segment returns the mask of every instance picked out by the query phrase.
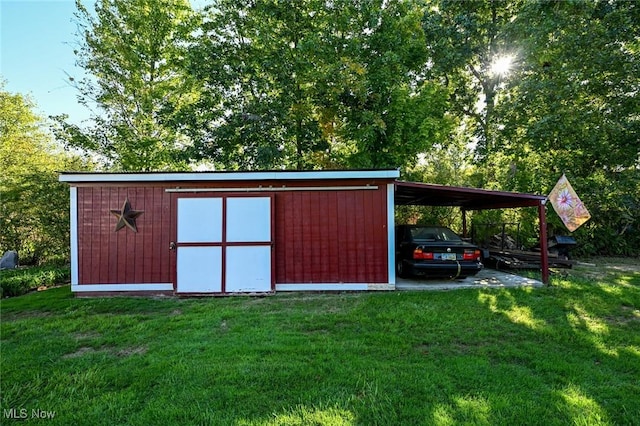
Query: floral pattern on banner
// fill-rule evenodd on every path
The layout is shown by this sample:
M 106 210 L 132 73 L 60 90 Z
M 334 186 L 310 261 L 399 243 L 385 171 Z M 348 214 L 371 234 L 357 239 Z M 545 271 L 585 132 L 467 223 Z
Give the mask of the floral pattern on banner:
M 548 197 L 554 209 L 568 229 L 572 232 L 590 219 L 591 215 L 573 189 L 564 173 L 551 192 Z

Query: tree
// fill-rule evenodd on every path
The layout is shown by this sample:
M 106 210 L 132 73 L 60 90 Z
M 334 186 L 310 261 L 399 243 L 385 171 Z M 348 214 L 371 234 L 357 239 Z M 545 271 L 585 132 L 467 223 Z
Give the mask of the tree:
M 30 100 L 19 94 L 12 94 L 0 88 L 0 169 L 2 173 L 0 177 L 0 253 L 9 250 L 17 250 L 24 263 L 36 263 L 48 260 L 61 260 L 68 259 L 69 223 L 69 192 L 67 187 L 59 183 L 57 169 L 82 169 L 86 167 L 83 161 L 56 149 L 51 136 L 45 129 L 45 122 L 33 112 L 34 106 Z
M 64 117 L 58 117 L 58 137 L 68 145 L 94 153 L 105 160 L 110 167 L 120 170 L 160 170 L 181 168 L 180 154 L 189 143 L 174 121 L 175 113 L 186 103 L 194 101 L 196 95 L 192 90 L 188 76 L 184 71 L 183 52 L 195 23 L 188 0 L 99 0 L 95 5 L 95 11 L 91 11 L 77 0 L 77 16 L 81 40 L 80 47 L 76 50 L 77 62 L 90 76 L 74 83 L 79 91 L 79 102 L 89 107 L 96 105 L 98 109 L 92 118 L 93 125 L 87 129 L 66 123 Z
M 578 2 L 545 4 L 532 3 L 522 10 L 513 27 L 514 33 L 520 35 L 525 65 L 513 75 L 508 101 L 501 106 L 504 142 L 499 148 L 520 156 L 529 151 L 541 156 L 541 160 L 552 166 L 551 176 L 570 170 L 578 176 L 586 177 L 597 171 L 605 170 L 609 173 L 638 167 L 640 163 L 640 148 L 638 144 L 640 100 L 636 95 L 640 85 L 640 45 L 635 35 L 640 28 L 640 8 L 636 3 Z
M 476 143 L 476 173 L 472 174 L 473 186 L 527 192 L 548 193 L 562 173 L 566 172 L 574 187 L 591 210 L 593 219 L 575 233 L 586 252 L 634 252 L 640 242 L 638 223 L 640 172 L 640 147 L 638 143 L 640 69 L 638 35 L 640 22 L 639 8 L 636 2 L 583 1 L 575 2 L 541 1 L 532 2 L 520 1 L 499 2 L 489 1 L 460 2 L 435 0 L 425 14 L 424 25 L 431 64 L 427 75 L 441 80 L 451 88 L 451 112 L 462 119 L 467 141 Z M 508 55 L 515 59 L 510 74 L 503 76 L 491 72 L 492 58 Z M 555 215 L 549 214 L 550 225 L 560 232 L 566 232 Z M 606 236 L 607 246 L 598 243 L 599 235 Z M 522 222 L 531 221 L 523 215 Z
M 201 101 L 185 118 L 192 117 L 191 134 L 196 142 L 195 158 L 208 158 L 227 168 L 396 167 L 416 161 L 416 155 L 446 133 L 445 96 L 439 85 L 426 82 L 420 75 L 425 61 L 423 35 L 419 24 L 421 14 L 416 2 L 359 2 L 345 1 L 327 2 L 316 0 L 289 2 L 263 0 L 240 6 L 237 2 L 221 1 L 211 8 L 205 20 L 203 36 L 192 51 L 192 70 L 200 80 L 204 91 Z
M 634 2 L 591 1 L 587 2 L 567 2 L 527 3 L 512 24 L 512 33 L 521 40 L 524 66 L 510 79 L 509 101 L 502 104 L 496 113 L 500 114 L 504 125 L 503 142 L 499 148 L 513 159 L 513 167 L 518 170 L 507 184 L 516 189 L 547 193 L 562 173 L 566 173 L 578 193 L 592 213 L 592 220 L 576 232 L 590 241 L 587 249 L 611 254 L 636 252 L 640 242 L 640 220 L 637 213 L 640 209 L 640 99 L 637 95 L 640 85 L 640 46 L 637 35 L 640 31 L 640 6 Z
M 233 1 L 219 1 L 206 12 L 201 39 L 192 49 L 190 70 L 199 79 L 203 93 L 200 102 L 182 116 L 191 124 L 192 136 L 196 142 L 195 158 L 215 161 L 218 167 L 229 169 L 300 168 L 312 167 L 310 156 L 316 151 L 326 149 L 320 138 L 320 129 L 316 120 L 317 109 L 311 101 L 314 83 L 317 79 L 315 50 L 316 38 L 322 31 L 323 19 L 312 13 L 319 1 L 284 2 L 272 1 L 257 1 L 244 4 Z
M 425 12 L 423 22 L 429 58 L 428 76 L 443 82 L 450 90 L 451 113 L 462 119 L 466 129 L 467 139 L 475 142 L 477 159 L 483 161 L 494 152 L 496 140 L 500 138 L 500 118 L 494 111 L 500 99 L 500 95 L 505 83 L 505 75 L 494 66 L 501 61 L 507 67 L 509 61 L 517 61 L 518 51 L 517 41 L 510 38 L 509 27 L 524 3 L 519 0 L 514 0 L 502 2 L 485 0 L 475 1 L 433 0 Z
M 345 78 L 339 82 L 343 90 L 340 96 L 344 110 L 344 137 L 353 142 L 357 149 L 349 160 L 350 165 L 358 167 L 411 167 L 418 161 L 418 154 L 430 151 L 447 139 L 453 123 L 445 117 L 448 93 L 440 84 L 426 79 L 424 73 L 427 57 L 425 37 L 421 24 L 423 9 L 418 2 L 384 1 L 375 4 L 371 2 L 360 3 L 353 13 L 360 25 L 348 33 L 353 43 Z

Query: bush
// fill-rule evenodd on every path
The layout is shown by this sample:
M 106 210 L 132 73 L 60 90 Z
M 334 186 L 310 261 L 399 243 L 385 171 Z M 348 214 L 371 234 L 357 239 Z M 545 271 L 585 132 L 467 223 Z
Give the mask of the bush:
M 67 283 L 70 279 L 70 268 L 67 266 L 61 266 L 49 265 L 47 266 L 35 267 L 31 268 L 7 270 L 0 271 L 0 297 L 13 297 L 21 295 L 43 286 L 48 287 Z

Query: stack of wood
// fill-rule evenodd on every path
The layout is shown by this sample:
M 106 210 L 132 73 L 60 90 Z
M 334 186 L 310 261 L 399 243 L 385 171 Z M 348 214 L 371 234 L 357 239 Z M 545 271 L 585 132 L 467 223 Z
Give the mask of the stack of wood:
M 493 236 L 488 251 L 490 256 L 484 259 L 484 265 L 497 269 L 530 269 L 539 270 L 541 267 L 541 254 L 539 249 L 536 251 L 527 251 L 518 249 L 514 239 L 508 236 L 503 237 L 499 234 Z M 560 255 L 556 252 L 548 252 L 549 267 L 554 268 L 571 268 L 576 262 L 570 259 L 565 255 Z

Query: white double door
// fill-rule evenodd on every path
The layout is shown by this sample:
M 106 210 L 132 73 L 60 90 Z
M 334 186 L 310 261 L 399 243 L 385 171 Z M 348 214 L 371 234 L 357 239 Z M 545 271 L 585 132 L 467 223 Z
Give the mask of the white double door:
M 178 293 L 223 293 L 246 292 L 272 292 L 272 197 L 185 197 L 177 199 L 177 249 L 176 276 Z

